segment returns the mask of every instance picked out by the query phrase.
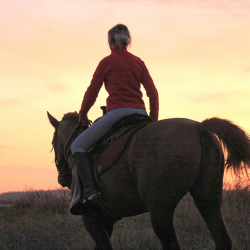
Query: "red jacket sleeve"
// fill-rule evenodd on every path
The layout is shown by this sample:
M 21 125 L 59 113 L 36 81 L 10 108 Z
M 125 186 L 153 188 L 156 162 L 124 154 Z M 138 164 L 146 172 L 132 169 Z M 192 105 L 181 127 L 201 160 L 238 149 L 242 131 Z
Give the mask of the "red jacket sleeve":
M 154 121 L 158 121 L 159 103 L 158 92 L 151 77 L 145 64 L 143 63 L 142 79 L 141 82 L 144 87 L 146 91 L 147 96 L 149 97 L 150 111 L 150 116 Z
M 86 117 L 89 110 L 93 105 L 95 102 L 101 88 L 103 84 L 104 78 L 104 71 L 102 65 L 102 63 L 100 62 L 95 72 L 91 81 L 91 83 L 87 89 L 84 96 L 79 113 L 80 117 Z

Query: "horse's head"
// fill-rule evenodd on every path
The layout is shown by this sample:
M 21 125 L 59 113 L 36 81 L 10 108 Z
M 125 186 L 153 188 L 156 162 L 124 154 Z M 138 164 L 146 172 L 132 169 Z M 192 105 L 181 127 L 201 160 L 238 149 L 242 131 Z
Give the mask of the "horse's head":
M 66 186 L 71 190 L 72 179 L 71 168 L 73 164 L 73 158 L 71 154 L 70 147 L 73 141 L 79 133 L 80 133 L 85 129 L 79 127 L 79 116 L 77 112 L 72 113 L 68 113 L 64 115 L 61 121 L 59 121 L 47 112 L 49 120 L 51 124 L 55 129 L 53 138 L 52 143 L 55 154 L 55 162 L 58 172 L 58 183 L 64 187 Z

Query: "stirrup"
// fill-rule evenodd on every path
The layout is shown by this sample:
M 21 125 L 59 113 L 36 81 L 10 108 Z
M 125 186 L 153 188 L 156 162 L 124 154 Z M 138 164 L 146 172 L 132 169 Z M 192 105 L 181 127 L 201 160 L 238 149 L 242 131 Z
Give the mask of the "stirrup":
M 85 212 L 85 208 L 84 210 L 82 206 L 81 195 L 81 189 L 79 185 L 77 185 L 74 192 L 72 199 L 71 205 L 70 208 L 70 212 L 74 215 L 80 215 L 84 213 Z
M 99 192 L 96 193 L 92 195 L 86 199 L 81 199 L 81 190 L 79 186 L 78 185 L 75 189 L 74 195 L 72 199 L 71 207 L 70 208 L 70 212 L 75 215 L 81 215 L 85 213 L 86 212 L 86 208 L 92 205 L 96 205 L 97 204 L 101 201 L 102 197 L 101 193 Z
M 88 201 L 91 202 L 92 205 L 96 204 L 100 202 L 102 198 L 102 196 L 100 192 L 98 192 L 94 194 L 87 198 L 87 201 L 85 200 L 87 203 Z

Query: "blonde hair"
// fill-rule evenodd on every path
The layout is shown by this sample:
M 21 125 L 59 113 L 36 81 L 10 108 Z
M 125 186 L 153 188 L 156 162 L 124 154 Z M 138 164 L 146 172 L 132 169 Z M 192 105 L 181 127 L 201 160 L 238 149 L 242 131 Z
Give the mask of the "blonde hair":
M 108 31 L 108 42 L 111 50 L 112 49 L 116 47 L 119 48 L 123 48 L 129 46 L 131 43 L 131 38 L 130 33 L 128 29 L 125 25 L 121 24 L 118 24 L 112 28 Z

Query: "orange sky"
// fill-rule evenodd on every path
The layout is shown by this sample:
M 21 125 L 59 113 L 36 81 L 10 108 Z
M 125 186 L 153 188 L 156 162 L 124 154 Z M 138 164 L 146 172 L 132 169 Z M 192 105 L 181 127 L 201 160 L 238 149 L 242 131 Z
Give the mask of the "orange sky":
M 79 110 L 83 95 L 91 79 L 98 62 L 110 53 L 107 43 L 107 31 L 117 23 L 124 23 L 129 27 L 133 43 L 130 52 L 144 60 L 159 91 L 160 105 L 160 119 L 175 117 L 184 117 L 200 121 L 215 116 L 231 120 L 250 133 L 250 60 L 250 4 L 248 0 L 225 0 L 221 1 L 189 0 L 120 1 L 108 0 L 84 0 L 80 1 L 56 0 L 35 1 L 31 0 L 0 0 L 0 129 L 1 136 L 0 145 L 0 192 L 21 191 L 27 187 L 46 189 L 58 187 L 53 153 L 49 154 L 53 132 L 46 115 L 46 110 L 60 120 L 64 113 Z M 102 88 L 97 101 L 89 113 L 89 118 L 93 120 L 101 115 L 99 107 L 105 104 L 106 94 Z M 143 91 L 147 107 L 148 100 Z

